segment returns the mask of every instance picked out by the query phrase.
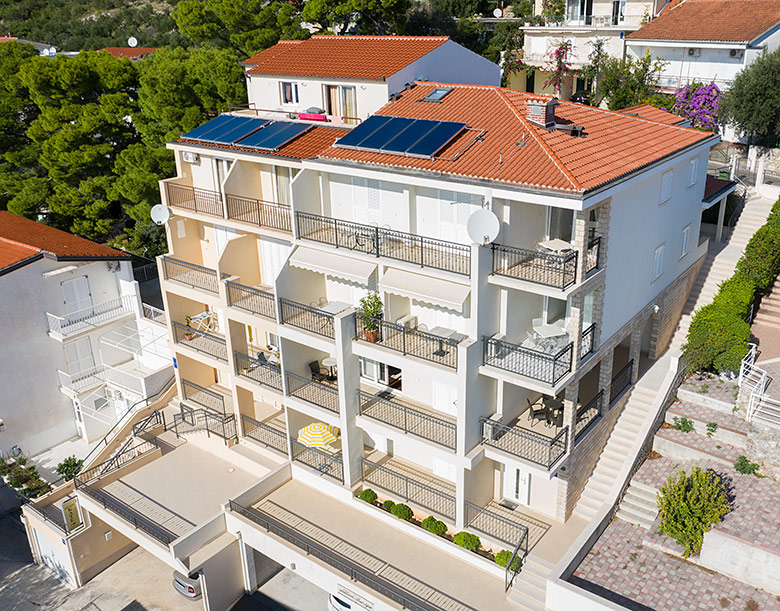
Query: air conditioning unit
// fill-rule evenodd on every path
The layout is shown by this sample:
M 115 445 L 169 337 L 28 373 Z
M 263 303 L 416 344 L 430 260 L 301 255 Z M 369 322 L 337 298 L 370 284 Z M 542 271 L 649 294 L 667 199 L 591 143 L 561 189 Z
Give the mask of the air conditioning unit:
M 494 414 L 489 418 L 482 421 L 483 426 L 482 431 L 483 439 L 494 441 L 501 437 L 501 432 L 500 427 L 493 425 L 501 424 L 502 415 L 498 414 Z
M 687 53 L 689 57 L 699 57 L 701 53 L 701 49 L 697 48 L 689 48 Z
M 199 163 L 199 155 L 196 153 L 188 151 L 184 151 L 182 154 L 182 158 L 184 162 L 196 164 Z
M 123 398 L 122 391 L 114 389 L 106 388 L 106 398 L 113 400 L 122 400 Z
M 738 58 L 740 59 L 744 57 L 744 50 L 738 49 L 731 49 L 729 53 L 730 57 L 734 58 Z
M 407 328 L 413 329 L 417 327 L 417 315 L 410 314 L 396 320 L 396 324 L 400 325 Z

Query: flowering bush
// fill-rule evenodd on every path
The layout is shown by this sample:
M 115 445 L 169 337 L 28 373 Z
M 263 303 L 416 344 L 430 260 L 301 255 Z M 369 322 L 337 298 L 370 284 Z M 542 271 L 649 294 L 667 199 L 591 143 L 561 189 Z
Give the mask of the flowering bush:
M 570 59 L 572 51 L 572 41 L 564 41 L 551 52 L 549 62 L 547 68 L 551 73 L 550 79 L 545 82 L 545 87 L 552 86 L 556 94 L 560 93 L 562 83 L 566 80 L 574 76 L 577 72 L 570 64 Z
M 707 85 L 700 83 L 693 83 L 677 90 L 675 94 L 675 102 L 672 111 L 691 120 L 693 126 L 711 130 L 716 126 L 719 109 L 723 94 L 714 82 Z

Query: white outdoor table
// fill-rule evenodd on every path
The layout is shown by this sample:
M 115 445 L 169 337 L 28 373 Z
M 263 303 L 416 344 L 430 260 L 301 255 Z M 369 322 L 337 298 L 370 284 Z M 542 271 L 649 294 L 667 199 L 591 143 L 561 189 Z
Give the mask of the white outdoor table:
M 548 250 L 558 253 L 568 250 L 573 250 L 573 246 L 572 244 L 561 239 L 556 238 L 538 243 L 540 246 Z
M 335 301 L 328 304 L 318 309 L 321 311 L 330 314 L 336 314 L 350 307 L 350 304 L 342 302 Z
M 330 371 L 330 378 L 335 379 L 336 377 L 334 373 L 333 367 L 337 365 L 337 359 L 334 357 L 328 357 L 322 360 L 322 365 L 329 367 Z
M 554 324 L 545 324 L 537 326 L 532 329 L 541 337 L 545 339 L 559 336 L 567 334 L 563 328 L 558 325 Z

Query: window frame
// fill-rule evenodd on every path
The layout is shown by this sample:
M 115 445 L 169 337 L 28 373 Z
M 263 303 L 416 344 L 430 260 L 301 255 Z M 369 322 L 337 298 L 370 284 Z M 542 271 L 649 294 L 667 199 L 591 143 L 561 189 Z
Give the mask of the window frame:
M 672 199 L 673 175 L 673 171 L 671 169 L 667 171 L 662 173 L 661 180 L 661 191 L 659 201 L 659 205 L 662 205 Z M 668 194 L 665 194 L 665 182 L 668 176 L 668 182 Z
M 690 161 L 689 166 L 689 178 L 688 187 L 694 186 L 697 182 L 698 169 L 699 159 L 695 158 Z
M 681 243 L 680 260 L 684 257 L 689 253 L 690 249 L 690 240 L 691 224 L 686 225 L 681 232 Z
M 651 279 L 651 283 L 656 281 L 663 275 L 665 243 L 658 246 L 654 251 L 652 262 Z M 655 273 L 658 268 L 658 274 Z
M 280 81 L 279 85 L 280 89 L 280 103 L 284 106 L 292 106 L 300 104 L 299 87 L 299 83 L 295 81 Z M 289 102 L 285 100 L 285 85 L 290 85 L 294 100 Z

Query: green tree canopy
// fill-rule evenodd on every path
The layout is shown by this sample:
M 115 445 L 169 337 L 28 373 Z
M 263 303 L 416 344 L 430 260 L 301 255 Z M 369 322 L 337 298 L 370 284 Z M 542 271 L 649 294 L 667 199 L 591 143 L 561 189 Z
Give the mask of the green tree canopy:
M 345 31 L 352 23 L 356 24 L 359 33 L 372 35 L 401 34 L 405 33 L 407 14 L 411 6 L 411 0 L 309 0 L 304 4 L 301 15 L 304 22 L 317 24 L 324 29 Z
M 644 56 L 635 59 L 630 57 L 623 59 L 608 57 L 602 62 L 600 80 L 598 84 L 598 94 L 607 100 L 609 110 L 618 110 L 636 105 L 653 95 L 660 73 L 667 62 L 659 58 L 653 58 L 648 51 Z
M 725 94 L 720 106 L 720 116 L 723 121 L 733 124 L 740 132 L 762 142 L 775 146 L 780 142 L 780 48 L 771 53 L 764 53 L 749 66 L 738 73 L 731 87 Z

